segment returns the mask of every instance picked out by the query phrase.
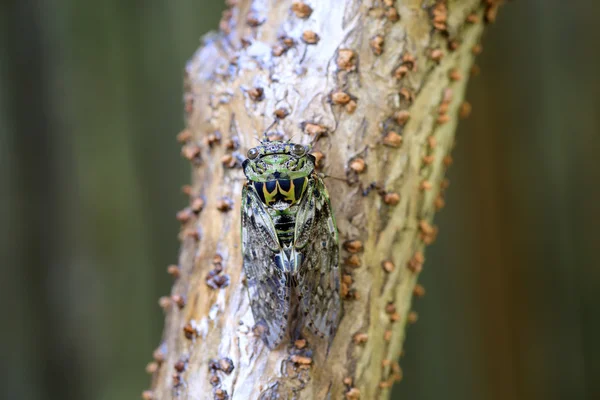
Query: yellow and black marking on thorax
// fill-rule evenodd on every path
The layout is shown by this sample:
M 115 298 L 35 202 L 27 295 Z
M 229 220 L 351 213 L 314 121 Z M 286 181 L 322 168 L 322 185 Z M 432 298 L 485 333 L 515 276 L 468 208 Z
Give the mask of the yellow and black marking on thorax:
M 253 181 L 252 184 L 259 197 L 264 204 L 268 206 L 273 206 L 281 202 L 285 203 L 289 206 L 293 205 L 299 202 L 306 189 L 308 183 L 308 179 L 306 176 L 293 179 L 280 179 L 264 182 Z
M 283 211 L 300 202 L 302 197 L 308 186 L 309 179 L 314 172 L 315 158 L 308 151 L 307 146 L 285 142 L 264 142 L 248 151 L 248 157 L 243 164 L 244 172 L 254 190 L 264 205 L 278 211 Z

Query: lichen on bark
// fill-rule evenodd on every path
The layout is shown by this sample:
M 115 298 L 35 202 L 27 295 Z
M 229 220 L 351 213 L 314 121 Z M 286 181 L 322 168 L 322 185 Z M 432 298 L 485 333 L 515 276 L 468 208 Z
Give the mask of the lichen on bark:
M 190 206 L 179 213 L 182 246 L 170 301 L 162 302 L 167 310 L 163 341 L 157 350 L 152 389 L 144 395 L 156 398 L 307 399 L 386 398 L 394 381 L 403 375 L 397 362 L 405 334 L 405 325 L 416 320 L 410 308 L 417 277 L 424 263 L 423 248 L 434 240 L 438 229 L 431 223 L 435 210 L 443 207 L 444 171 L 449 164 L 458 115 L 468 111 L 463 102 L 465 87 L 483 28 L 483 20 L 497 2 L 474 0 L 424 1 L 370 1 L 350 0 L 294 2 L 290 1 L 232 1 L 222 17 L 219 33 L 207 35 L 186 68 L 185 92 L 186 128 L 178 137 L 183 144 L 182 154 L 192 162 Z M 240 247 L 240 194 L 244 179 L 239 163 L 265 132 L 269 136 L 312 145 L 322 173 L 335 178 L 326 180 L 340 234 L 344 316 L 331 346 L 307 333 L 305 342 L 287 343 L 270 352 L 252 329 L 253 321 L 245 288 Z

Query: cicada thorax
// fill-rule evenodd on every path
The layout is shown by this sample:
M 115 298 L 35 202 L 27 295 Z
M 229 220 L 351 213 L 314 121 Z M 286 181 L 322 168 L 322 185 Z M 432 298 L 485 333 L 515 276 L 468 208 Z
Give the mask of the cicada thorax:
M 305 191 L 308 184 L 308 177 L 305 176 L 292 179 L 281 178 L 262 182 L 256 181 L 252 182 L 254 188 L 262 202 L 268 207 L 272 207 L 279 203 L 284 203 L 290 206 L 298 203 L 301 199 Z
M 263 182 L 253 181 L 252 185 L 260 200 L 265 206 L 271 218 L 280 243 L 284 246 L 289 246 L 294 240 L 296 221 L 296 214 L 298 210 L 298 205 L 306 191 L 309 181 L 309 177 L 304 176 L 291 179 L 284 177 Z

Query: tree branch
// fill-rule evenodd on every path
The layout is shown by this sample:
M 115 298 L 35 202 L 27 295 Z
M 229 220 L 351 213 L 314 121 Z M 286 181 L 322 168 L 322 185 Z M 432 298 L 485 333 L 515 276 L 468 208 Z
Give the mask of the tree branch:
M 167 311 L 164 341 L 155 353 L 153 389 L 143 395 L 150 398 L 317 399 L 387 399 L 392 383 L 402 377 L 398 363 L 407 323 L 416 321 L 416 314 L 410 312 L 411 298 L 424 292 L 415 282 L 424 262 L 423 248 L 434 240 L 438 229 L 430 223 L 436 209 L 443 207 L 444 171 L 449 164 L 458 114 L 468 114 L 468 105 L 463 102 L 464 91 L 483 28 L 483 19 L 493 17 L 499 2 L 472 0 L 426 1 L 373 1 L 345 0 L 310 2 L 240 0 L 224 13 L 219 33 L 206 36 L 202 46 L 187 66 L 185 103 L 188 128 L 180 134 L 184 155 L 194 164 L 190 206 L 180 212 L 182 247 L 178 266 L 169 269 L 177 277 L 171 298 L 161 300 Z M 270 352 L 252 329 L 254 324 L 244 283 L 240 244 L 240 194 L 244 178 L 239 162 L 266 130 L 272 136 L 312 144 L 322 172 L 344 180 L 326 179 L 342 245 L 344 316 L 328 353 L 327 341 L 306 334 L 306 341 L 287 343 Z

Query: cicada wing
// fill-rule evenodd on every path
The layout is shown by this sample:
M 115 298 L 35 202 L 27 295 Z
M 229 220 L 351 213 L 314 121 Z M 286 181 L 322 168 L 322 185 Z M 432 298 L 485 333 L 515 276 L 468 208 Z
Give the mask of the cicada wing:
M 244 187 L 242 194 L 242 242 L 243 266 L 247 281 L 250 303 L 256 325 L 254 330 L 260 333 L 263 340 L 269 348 L 273 349 L 279 345 L 284 337 L 288 326 L 290 285 L 289 277 L 278 264 L 282 251 L 271 219 L 261 201 L 252 189 Z
M 306 196 L 301 202 L 297 216 L 294 246 L 297 252 L 301 254 L 301 263 L 297 269 L 298 283 L 298 290 L 300 294 L 300 309 L 305 319 L 306 326 L 319 336 L 333 338 L 336 332 L 342 312 L 340 296 L 340 280 L 338 234 L 327 191 L 321 178 L 313 176 L 307 191 Z

